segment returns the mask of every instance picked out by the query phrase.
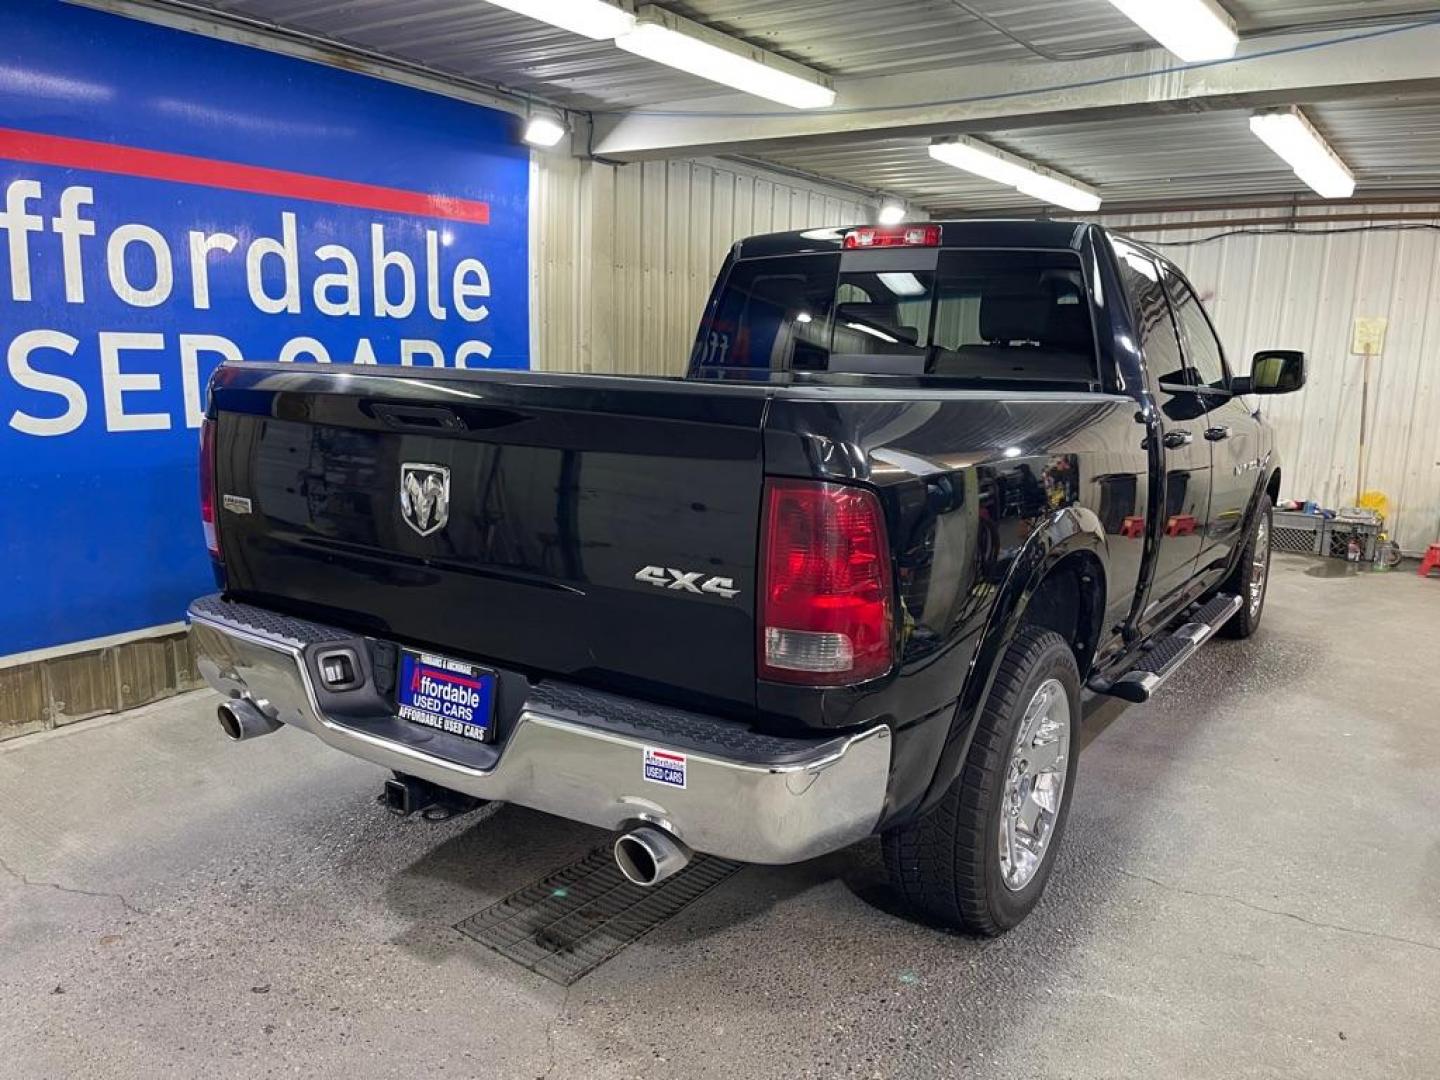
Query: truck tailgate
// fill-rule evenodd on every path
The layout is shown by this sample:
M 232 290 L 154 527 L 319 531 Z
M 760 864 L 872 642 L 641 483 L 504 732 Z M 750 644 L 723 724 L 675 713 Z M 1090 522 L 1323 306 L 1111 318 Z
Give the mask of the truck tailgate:
M 222 367 L 212 386 L 216 421 L 218 525 L 229 593 L 249 601 L 447 655 L 730 711 L 752 708 L 755 690 L 755 568 L 763 471 L 761 433 L 768 395 L 763 387 L 722 387 L 668 380 L 420 370 L 330 370 L 272 365 Z

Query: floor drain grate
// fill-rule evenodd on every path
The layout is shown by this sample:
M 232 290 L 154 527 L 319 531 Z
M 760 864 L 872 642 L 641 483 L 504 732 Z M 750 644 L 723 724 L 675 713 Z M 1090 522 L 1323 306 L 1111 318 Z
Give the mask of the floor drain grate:
M 457 924 L 458 931 L 557 983 L 569 986 L 741 869 L 742 863 L 697 854 L 685 869 L 657 886 L 642 888 L 623 878 L 608 847 L 596 851 Z

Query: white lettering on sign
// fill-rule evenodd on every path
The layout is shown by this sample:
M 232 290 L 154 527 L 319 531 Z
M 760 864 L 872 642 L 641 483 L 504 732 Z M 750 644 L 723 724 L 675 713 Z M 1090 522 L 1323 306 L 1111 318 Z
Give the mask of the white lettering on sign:
M 337 244 L 326 244 L 316 249 L 315 253 L 321 260 L 339 262 L 341 269 L 318 274 L 315 280 L 313 296 L 318 311 L 330 316 L 360 315 L 360 281 L 358 264 L 354 255 L 346 248 Z M 337 288 L 343 290 L 343 299 L 335 299 L 330 291 Z
M 11 377 L 24 388 L 58 396 L 66 403 L 65 411 L 54 417 L 36 417 L 18 410 L 12 413 L 9 422 L 11 427 L 25 434 L 40 436 L 60 436 L 76 430 L 86 418 L 88 407 L 83 388 L 77 383 L 65 377 L 36 370 L 30 363 L 31 353 L 45 349 L 55 350 L 72 357 L 79 344 L 78 339 L 55 330 L 32 330 L 20 334 L 11 341 L 7 357 Z
M 460 368 L 468 367 L 467 361 L 473 356 L 478 357 L 482 360 L 488 359 L 491 354 L 491 348 L 489 344 L 481 341 L 468 341 L 460 344 L 457 348 L 455 356 L 455 367 Z
M 33 180 L 15 180 L 7 188 L 4 212 L 0 212 L 0 225 L 8 234 L 8 250 L 12 299 L 19 301 L 31 301 L 29 233 L 41 230 L 44 220 L 37 215 L 28 213 L 26 208 L 29 201 L 40 198 L 42 191 L 40 183 Z
M 299 281 L 297 230 L 295 213 L 285 212 L 281 214 L 283 234 L 279 240 L 267 237 L 259 237 L 252 241 L 246 251 L 246 266 L 247 284 L 252 303 L 261 311 L 270 314 L 288 313 L 297 314 L 301 312 Z M 272 263 L 278 258 L 283 277 L 283 288 L 279 296 L 271 296 L 265 290 L 263 276 L 267 258 Z
M 434 230 L 426 230 L 426 294 L 428 314 L 434 319 L 441 320 L 447 318 L 447 313 L 440 300 L 439 289 L 439 239 Z
M 415 303 L 415 267 L 407 255 L 398 251 L 385 251 L 384 226 L 377 223 L 371 226 L 372 267 L 374 287 L 374 314 L 378 317 L 406 318 L 413 312 Z M 400 283 L 400 299 L 392 302 L 389 297 L 389 283 L 392 269 L 399 271 Z
M 400 354 L 402 366 L 414 366 L 416 356 L 424 356 L 429 357 L 430 366 L 443 367 L 445 361 L 444 350 L 434 341 L 422 339 L 400 339 Z
M 218 250 L 228 254 L 234 250 L 238 242 L 236 237 L 227 233 L 208 234 L 192 230 L 189 234 L 192 286 L 192 303 L 197 310 L 206 310 L 210 308 L 207 255 L 212 251 Z
M 62 192 L 59 214 L 51 220 L 51 230 L 60 236 L 66 300 L 70 303 L 84 303 L 84 286 L 80 247 L 80 238 L 95 236 L 96 227 L 93 221 L 80 219 L 79 207 L 93 205 L 94 198 L 93 189 L 82 186 L 70 186 Z
M 217 354 L 222 362 L 239 362 L 244 359 L 237 345 L 222 336 L 203 334 L 181 334 L 179 338 L 182 380 L 186 414 L 186 427 L 199 428 L 204 416 L 203 390 L 199 373 L 199 356 L 203 353 Z
M 487 269 L 479 260 L 467 258 L 460 261 L 454 272 L 453 297 L 455 307 L 461 318 L 475 323 L 482 320 L 488 315 L 488 308 L 485 304 L 471 305 L 468 300 L 490 297 L 490 283 Z
M 117 296 L 129 304 L 139 307 L 155 307 L 169 299 L 173 283 L 173 267 L 170 251 L 163 235 L 149 226 L 133 223 L 120 226 L 111 234 L 106 248 L 108 273 L 111 285 Z M 128 260 L 129 252 L 137 245 L 149 252 L 149 265 L 144 272 L 150 276 L 150 284 L 143 287 L 132 282 Z
M 414 313 L 423 292 L 425 314 L 438 321 L 448 318 L 446 283 L 450 304 L 464 321 L 481 322 L 488 316 L 492 285 L 486 264 L 473 256 L 458 258 L 448 275 L 440 257 L 447 240 L 433 228 L 424 230 L 425 253 L 421 267 L 405 251 L 390 247 L 384 224 L 370 224 L 371 307 L 376 317 L 405 318 Z M 176 256 L 164 234 L 143 222 L 118 224 L 104 239 L 107 275 L 114 295 L 137 308 L 156 306 L 171 298 L 176 276 Z M 306 260 L 299 246 L 297 212 L 281 211 L 276 235 L 256 234 L 243 250 L 246 290 L 253 307 L 265 314 L 302 314 L 307 308 L 301 273 Z M 46 232 L 46 219 L 31 206 L 46 195 L 40 181 L 19 178 L 8 183 L 0 216 L 0 232 L 5 233 L 9 298 L 19 303 L 33 300 L 32 261 L 38 243 L 33 238 Z M 82 258 L 85 241 L 98 235 L 92 211 L 97 200 L 90 186 L 71 185 L 61 189 L 48 228 L 58 246 L 67 303 L 84 303 L 87 297 Z M 328 242 L 309 252 L 319 267 L 307 293 L 314 310 L 335 317 L 361 315 L 362 262 L 347 246 Z M 211 310 L 211 273 L 239 250 L 241 240 L 230 232 L 197 230 L 188 231 L 181 251 L 190 283 L 190 305 L 197 311 Z
M 264 315 L 293 316 L 311 313 L 337 319 L 373 317 L 401 319 L 418 314 L 440 323 L 453 313 L 465 324 L 481 324 L 491 315 L 492 279 L 483 260 L 453 250 L 457 237 L 443 227 L 400 232 L 373 221 L 368 231 L 371 250 L 358 252 L 338 242 L 301 246 L 301 210 L 281 209 L 270 227 L 221 229 L 217 221 L 177 233 L 174 242 L 152 225 L 134 220 L 106 226 L 95 185 L 44 186 L 38 179 L 18 178 L 5 185 L 0 208 L 0 300 L 34 304 L 37 272 L 57 265 L 65 303 L 79 305 L 106 299 L 106 289 L 126 306 L 144 310 L 178 302 L 197 312 L 214 312 L 217 274 L 231 284 L 229 293 Z M 6 370 L 13 385 L 28 393 L 0 414 L 0 420 L 23 434 L 50 438 L 72 433 L 92 415 L 78 357 L 99 357 L 99 401 L 94 403 L 109 432 L 140 432 L 199 426 L 204 410 L 203 370 L 217 360 L 240 362 L 245 350 L 229 337 L 203 332 L 139 332 L 123 325 L 82 340 L 56 327 L 0 327 Z M 493 345 L 476 337 L 445 344 L 430 339 L 353 336 L 348 342 L 296 333 L 266 354 L 282 361 L 375 365 L 382 360 L 408 366 L 468 368 L 488 363 Z M 160 405 L 173 364 L 154 354 L 177 350 L 182 405 Z M 417 248 L 413 256 L 398 245 L 401 236 Z
M 171 427 L 170 416 L 164 413 L 126 412 L 124 394 L 161 390 L 161 377 L 158 372 L 126 372 L 121 370 L 121 353 L 125 351 L 159 351 L 164 349 L 164 337 L 157 333 L 121 333 L 103 332 L 98 335 L 107 431 L 165 430 Z

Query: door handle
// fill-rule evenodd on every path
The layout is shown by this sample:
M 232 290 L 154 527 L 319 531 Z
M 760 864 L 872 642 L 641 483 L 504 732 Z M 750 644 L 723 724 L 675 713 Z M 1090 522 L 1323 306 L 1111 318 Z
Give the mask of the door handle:
M 369 403 L 369 410 L 377 417 L 391 427 L 423 431 L 446 430 L 466 430 L 466 424 L 457 413 L 443 406 L 409 405 L 382 403 Z
M 1210 441 L 1217 442 L 1229 438 L 1232 430 L 1227 426 L 1219 426 L 1208 428 L 1205 432 L 1205 438 Z
M 1192 443 L 1193 435 L 1189 430 L 1183 429 L 1167 431 L 1163 437 L 1163 445 L 1167 448 L 1174 449 L 1186 446 Z

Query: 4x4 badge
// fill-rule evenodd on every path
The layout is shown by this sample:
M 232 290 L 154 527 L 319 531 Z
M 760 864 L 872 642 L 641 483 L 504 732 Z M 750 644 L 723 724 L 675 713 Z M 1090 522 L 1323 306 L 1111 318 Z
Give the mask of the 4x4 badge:
M 701 572 L 690 572 L 677 569 L 654 566 L 645 566 L 634 575 L 635 580 L 660 588 L 671 590 L 713 595 L 729 599 L 738 595 L 740 590 L 735 588 L 733 578 L 717 576 L 708 577 Z
M 447 466 L 423 463 L 402 463 L 401 469 L 399 498 L 402 516 L 407 524 L 421 536 L 427 536 L 444 527 L 448 521 L 450 494 L 450 471 Z

